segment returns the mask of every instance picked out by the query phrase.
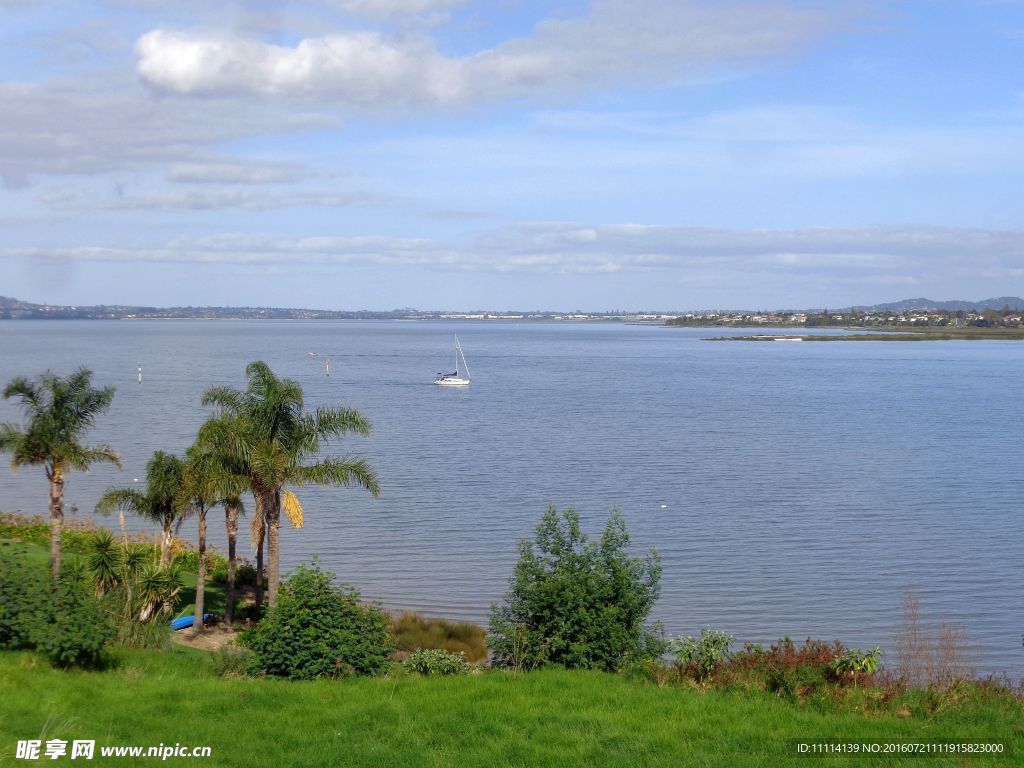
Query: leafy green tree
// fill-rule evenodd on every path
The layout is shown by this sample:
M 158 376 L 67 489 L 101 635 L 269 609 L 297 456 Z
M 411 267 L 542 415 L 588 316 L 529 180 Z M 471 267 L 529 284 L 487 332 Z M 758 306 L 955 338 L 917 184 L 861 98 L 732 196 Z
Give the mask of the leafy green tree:
M 67 474 L 72 470 L 87 471 L 95 463 L 109 463 L 121 468 L 119 456 L 109 445 L 86 446 L 82 441 L 98 416 L 109 408 L 114 394 L 114 387 L 99 389 L 92 387 L 92 371 L 81 368 L 67 377 L 60 377 L 48 372 L 32 381 L 24 377 L 13 378 L 3 390 L 3 398 L 19 397 L 26 413 L 27 423 L 23 429 L 9 423 L 0 424 L 0 452 L 10 453 L 12 470 L 28 465 L 42 465 L 49 483 L 50 557 L 53 577 L 58 579 L 61 569 L 61 543 L 64 514 L 64 494 Z
M 393 643 L 387 631 L 387 617 L 380 609 L 361 603 L 354 588 L 333 584 L 333 574 L 322 570 L 315 563 L 310 566 L 299 566 L 283 584 L 278 599 L 263 620 L 242 636 L 242 643 L 253 651 L 251 668 L 254 673 L 293 679 L 378 674 L 389 664 Z
M 146 487 L 144 492 L 133 488 L 113 488 L 106 491 L 96 505 L 96 512 L 106 515 L 114 511 L 128 512 L 159 524 L 162 530 L 160 549 L 160 567 L 167 567 L 171 561 L 171 546 L 174 527 L 182 513 L 179 497 L 183 482 L 184 463 L 179 457 L 158 450 L 146 465 Z
M 524 540 L 520 545 L 520 555 L 503 605 L 492 605 L 488 643 L 496 667 L 533 668 L 550 663 L 572 668 L 616 670 L 629 658 L 649 657 L 657 645 L 655 635 L 643 624 L 659 594 L 661 573 L 660 558 L 653 548 L 645 558 L 631 556 L 626 550 L 630 539 L 621 513 L 614 509 L 599 540 L 590 540 L 582 533 L 578 514 L 571 507 L 559 513 L 553 504 L 542 517 L 534 542 Z
M 348 457 L 313 460 L 327 441 L 350 433 L 369 434 L 369 424 L 357 411 L 342 407 L 321 407 L 312 412 L 305 411 L 302 387 L 292 379 L 278 379 L 265 362 L 257 361 L 247 365 L 248 386 L 244 392 L 225 387 L 209 389 L 202 398 L 204 404 L 217 406 L 233 427 L 228 445 L 236 458 L 244 465 L 256 504 L 254 526 L 266 532 L 268 601 L 271 606 L 275 605 L 280 578 L 280 518 L 282 510 L 296 528 L 303 526 L 303 510 L 295 494 L 285 486 L 328 485 L 365 488 L 375 496 L 379 495 L 379 486 L 375 473 L 365 459 Z

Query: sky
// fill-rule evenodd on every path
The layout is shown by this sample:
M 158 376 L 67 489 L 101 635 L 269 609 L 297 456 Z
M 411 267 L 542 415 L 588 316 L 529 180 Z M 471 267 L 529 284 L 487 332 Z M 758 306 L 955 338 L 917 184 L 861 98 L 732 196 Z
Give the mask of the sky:
M 305 0 L 0 0 L 0 295 L 53 304 L 277 306 L 335 309 L 580 309 L 590 311 L 837 307 L 919 297 L 974 300 L 1024 292 L 1024 0 L 590 0 Z

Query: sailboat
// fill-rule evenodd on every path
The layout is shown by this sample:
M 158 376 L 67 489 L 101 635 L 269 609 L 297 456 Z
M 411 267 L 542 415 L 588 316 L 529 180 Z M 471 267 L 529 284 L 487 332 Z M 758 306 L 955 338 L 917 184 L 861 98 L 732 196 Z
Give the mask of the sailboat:
M 448 374 L 442 373 L 438 373 L 436 378 L 433 384 L 444 386 L 452 386 L 457 387 L 469 385 L 471 380 L 470 372 L 462 349 L 456 334 L 455 339 L 455 372 Z M 460 357 L 466 374 L 464 378 L 459 374 L 459 363 Z

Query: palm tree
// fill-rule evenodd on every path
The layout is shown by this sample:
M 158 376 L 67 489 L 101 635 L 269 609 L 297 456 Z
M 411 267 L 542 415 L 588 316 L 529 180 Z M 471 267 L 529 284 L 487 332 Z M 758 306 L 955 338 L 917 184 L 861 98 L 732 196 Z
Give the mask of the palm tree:
M 219 406 L 223 414 L 235 419 L 236 427 L 231 440 L 231 450 L 244 466 L 256 504 L 254 526 L 264 528 L 266 533 L 268 568 L 268 603 L 275 605 L 280 576 L 280 517 L 282 509 L 296 529 L 302 526 L 303 510 L 295 494 L 284 486 L 326 485 L 363 487 L 377 497 L 380 491 L 375 472 L 363 458 L 327 458 L 307 463 L 319 454 L 323 442 L 350 433 L 368 435 L 370 425 L 356 410 L 339 407 L 321 407 L 312 413 L 304 411 L 302 387 L 295 380 L 277 378 L 266 363 L 257 360 L 246 367 L 248 385 L 245 392 L 223 387 L 207 390 L 202 403 Z
M 225 443 L 218 440 L 227 424 L 210 419 L 200 430 L 194 445 L 188 450 L 179 504 L 185 511 L 178 524 L 194 514 L 198 519 L 198 544 L 199 552 L 195 608 L 194 635 L 203 631 L 206 566 L 206 515 L 210 508 L 218 504 L 224 504 L 228 537 L 229 560 L 225 620 L 229 627 L 233 619 L 233 613 L 237 528 L 238 517 L 243 508 L 240 496 L 247 486 L 247 477 L 238 470 L 237 462 L 232 462 L 230 454 L 224 450 Z
M 48 372 L 32 381 L 20 376 L 12 379 L 3 390 L 3 398 L 19 397 L 25 409 L 28 422 L 24 430 L 10 423 L 0 424 L 0 452 L 12 454 L 11 466 L 13 471 L 24 465 L 43 465 L 49 484 L 50 553 L 52 572 L 55 578 L 61 574 L 61 541 L 64 516 L 64 499 L 66 476 L 72 470 L 88 471 L 92 464 L 106 462 L 121 468 L 120 458 L 109 445 L 84 446 L 81 441 L 98 415 L 109 408 L 114 394 L 114 386 L 96 390 L 91 384 L 92 371 L 82 367 L 67 377 L 60 377 Z
M 146 488 L 144 492 L 131 488 L 113 488 L 106 491 L 96 505 L 96 511 L 105 515 L 115 511 L 126 511 L 160 524 L 162 531 L 160 550 L 160 568 L 169 565 L 171 560 L 172 531 L 182 512 L 178 498 L 183 482 L 184 464 L 180 458 L 158 450 L 146 465 Z

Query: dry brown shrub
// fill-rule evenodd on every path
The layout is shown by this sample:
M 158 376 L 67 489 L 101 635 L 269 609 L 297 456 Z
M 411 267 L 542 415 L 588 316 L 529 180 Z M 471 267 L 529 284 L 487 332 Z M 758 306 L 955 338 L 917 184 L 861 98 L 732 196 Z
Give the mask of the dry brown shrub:
M 903 606 L 903 621 L 895 642 L 895 658 L 894 673 L 904 684 L 915 687 L 934 686 L 947 689 L 960 680 L 972 680 L 975 676 L 975 671 L 969 661 L 970 652 L 966 629 L 961 625 L 941 620 L 933 634 L 922 621 L 919 599 L 909 587 L 904 593 Z

